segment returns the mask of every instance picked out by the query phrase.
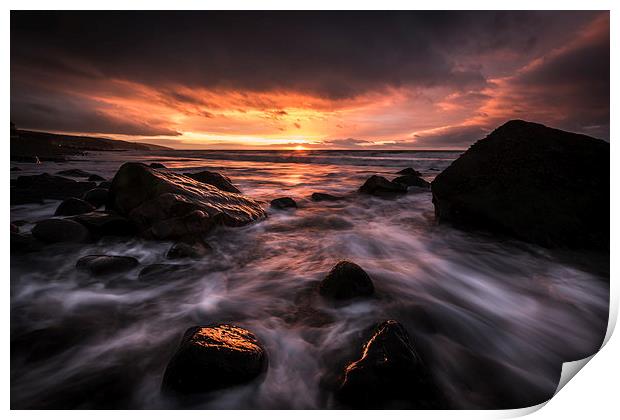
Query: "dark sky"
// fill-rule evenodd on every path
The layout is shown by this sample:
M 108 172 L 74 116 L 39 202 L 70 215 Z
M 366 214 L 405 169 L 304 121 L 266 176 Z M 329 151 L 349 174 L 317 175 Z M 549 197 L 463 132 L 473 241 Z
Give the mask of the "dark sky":
M 350 147 L 449 148 L 466 146 L 508 119 L 521 118 L 609 139 L 609 12 L 175 12 L 11 12 L 11 120 L 23 128 L 152 140 L 175 147 L 253 146 L 280 147 L 303 144 L 309 147 Z

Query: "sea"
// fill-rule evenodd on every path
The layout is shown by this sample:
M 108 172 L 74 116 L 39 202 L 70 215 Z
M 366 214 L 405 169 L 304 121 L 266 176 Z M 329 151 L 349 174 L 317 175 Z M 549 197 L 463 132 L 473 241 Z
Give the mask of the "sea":
M 361 346 L 373 325 L 390 318 L 401 322 L 450 405 L 446 408 L 465 409 L 519 408 L 541 403 L 555 394 L 563 362 L 584 358 L 599 350 L 606 332 L 609 307 L 609 260 L 585 253 L 562 253 L 483 232 L 468 232 L 435 222 L 431 191 L 416 190 L 395 199 L 387 200 L 355 193 L 368 177 L 375 174 L 392 179 L 399 170 L 413 166 L 429 182 L 463 152 L 459 151 L 166 151 L 92 152 L 61 163 L 10 163 L 23 169 L 10 177 L 78 168 L 111 179 L 123 162 L 158 162 L 175 172 L 217 171 L 228 177 L 244 194 L 262 202 L 269 215 L 265 220 L 239 228 L 218 228 L 206 237 L 214 252 L 197 261 L 167 261 L 166 254 L 172 243 L 129 238 L 104 238 L 95 243 L 50 246 L 38 253 L 11 256 L 11 408 L 244 409 L 320 409 L 343 408 L 334 397 L 333 389 L 345 365 L 359 357 Z M 253 331 L 266 348 L 270 365 L 261 380 L 188 400 L 179 400 L 160 393 L 163 371 L 188 327 L 215 323 L 235 324 Z M 370 274 L 376 289 L 375 297 L 336 305 L 317 295 L 316 285 L 338 261 L 354 261 Z M 75 269 L 76 260 L 88 254 L 128 255 L 137 258 L 142 266 L 121 275 L 95 279 Z M 21 231 L 29 231 L 37 221 L 52 217 L 59 201 L 50 200 L 43 204 L 11 205 L 11 221 L 22 221 Z M 144 266 L 157 263 L 190 264 L 190 268 L 154 281 L 139 280 L 138 273 Z M 298 202 L 297 210 L 281 211 L 269 209 L 269 201 L 286 195 Z M 346 197 L 339 202 L 314 202 L 309 198 L 314 191 Z

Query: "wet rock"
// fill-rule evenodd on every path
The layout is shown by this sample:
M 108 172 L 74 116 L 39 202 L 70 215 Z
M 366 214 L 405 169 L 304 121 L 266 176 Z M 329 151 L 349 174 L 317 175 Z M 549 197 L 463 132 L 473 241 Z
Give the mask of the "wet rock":
M 82 178 L 89 178 L 92 174 L 87 172 L 80 169 L 70 169 L 68 170 L 63 170 L 56 173 L 59 175 Z
M 158 279 L 167 277 L 172 276 L 182 271 L 189 269 L 192 266 L 183 264 L 152 264 L 143 268 L 140 272 L 138 276 L 140 280 L 145 280 Z
M 105 181 L 105 177 L 104 179 L 102 176 L 95 174 L 93 174 L 88 177 L 88 181 L 97 182 L 101 181 Z
M 109 193 L 107 209 L 129 218 L 145 237 L 157 239 L 175 239 L 204 234 L 219 225 L 235 227 L 244 225 L 265 217 L 265 213 L 258 202 L 242 195 L 223 191 L 213 186 L 199 182 L 191 178 L 168 171 L 158 171 L 138 163 L 125 163 L 118 171 L 113 180 Z
M 610 167 L 609 162 L 610 154 L 609 143 L 583 135 L 571 133 L 524 121 L 510 121 L 497 129 L 484 139 L 478 141 L 431 182 L 436 217 L 440 223 L 449 222 L 458 227 L 466 228 L 473 227 L 509 235 L 549 247 L 604 250 L 609 250 L 610 215 L 609 208 Z
M 91 212 L 95 210 L 95 207 L 89 203 L 85 201 L 78 198 L 68 198 L 61 203 L 57 208 L 55 212 L 55 216 L 71 216 Z
M 69 219 L 47 219 L 37 223 L 32 230 L 32 235 L 37 239 L 46 243 L 76 243 L 86 241 L 89 237 L 88 230 L 81 224 Z
M 107 202 L 108 196 L 108 190 L 103 188 L 98 187 L 87 191 L 82 198 L 96 208 L 103 206 Z
M 293 208 L 297 208 L 297 204 L 292 198 L 288 197 L 283 197 L 272 200 L 270 203 L 273 208 L 281 210 L 289 209 Z
M 10 171 L 13 172 L 17 171 L 21 171 L 22 169 L 18 167 L 11 167 Z
M 317 202 L 326 201 L 335 201 L 342 200 L 343 197 L 333 195 L 325 193 L 316 192 L 312 194 L 311 198 L 312 200 Z
M 420 177 L 416 175 L 405 175 L 396 178 L 391 182 L 398 183 L 404 185 L 408 187 L 412 186 L 426 189 L 430 189 L 430 183 Z
M 425 365 L 413 346 L 405 329 L 398 321 L 390 320 L 380 324 L 363 348 L 360 358 L 346 366 L 343 379 L 337 392 L 338 399 L 353 407 L 360 408 L 405 408 L 428 409 L 444 408 L 440 394 L 431 377 Z
M 166 169 L 166 166 L 162 164 L 157 162 L 153 162 L 148 165 L 150 168 L 157 169 Z
M 267 355 L 265 349 L 256 337 L 248 330 L 232 325 L 221 324 L 219 325 L 193 327 L 187 330 L 178 349 L 170 361 L 165 371 L 161 390 L 186 394 L 207 392 L 249 382 L 256 378 L 267 369 Z
M 235 193 L 242 193 L 239 189 L 233 185 L 229 178 L 220 174 L 216 172 L 206 171 L 195 173 L 184 173 L 184 175 L 203 183 L 207 184 L 212 185 L 223 191 Z
M 419 177 L 423 175 L 418 171 L 410 167 L 406 168 L 397 172 L 397 174 L 402 175 L 410 175 Z
M 33 252 L 37 252 L 43 248 L 44 244 L 35 238 L 31 234 L 25 233 L 18 233 L 12 231 L 10 239 L 10 254 L 20 254 Z
M 372 195 L 384 198 L 389 198 L 401 194 L 405 194 L 407 191 L 407 187 L 399 183 L 392 182 L 383 177 L 376 175 L 372 175 L 359 189 L 360 193 Z
M 202 241 L 198 241 L 192 243 L 180 242 L 173 244 L 167 253 L 166 257 L 169 259 L 180 259 L 185 258 L 196 259 L 200 259 L 212 252 L 212 248 L 206 243 Z
M 357 264 L 347 261 L 339 261 L 331 270 L 319 285 L 319 293 L 323 296 L 333 299 L 340 300 L 369 296 L 374 293 L 374 286 L 368 274 Z
M 63 200 L 72 197 L 81 198 L 85 192 L 97 186 L 94 182 L 80 182 L 67 178 L 43 173 L 45 174 L 26 176 L 20 176 L 15 180 L 11 180 L 11 204 L 41 203 L 45 199 Z
M 79 215 L 71 219 L 85 226 L 93 237 L 114 236 L 135 236 L 138 232 L 136 228 L 128 219 L 121 216 L 99 212 L 94 212 L 86 214 Z
M 76 268 L 80 270 L 89 272 L 92 276 L 100 276 L 125 272 L 131 270 L 140 264 L 136 258 L 126 256 L 108 255 L 89 255 L 79 259 L 76 264 Z
M 111 181 L 103 181 L 99 183 L 98 188 L 109 189 L 111 186 L 112 185 Z

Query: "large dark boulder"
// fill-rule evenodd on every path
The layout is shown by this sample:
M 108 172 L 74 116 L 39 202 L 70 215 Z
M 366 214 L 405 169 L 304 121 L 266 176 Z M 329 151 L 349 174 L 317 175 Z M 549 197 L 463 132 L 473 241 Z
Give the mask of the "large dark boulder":
M 270 204 L 272 208 L 274 208 L 280 210 L 293 209 L 297 208 L 297 204 L 292 198 L 288 197 L 280 197 L 282 198 L 278 198 L 271 200 Z
M 138 232 L 135 226 L 126 218 L 118 215 L 99 212 L 93 212 L 87 214 L 79 215 L 71 219 L 85 226 L 93 237 L 114 236 L 132 236 L 137 234 Z
M 370 277 L 359 265 L 348 261 L 339 261 L 331 270 L 319 285 L 319 293 L 323 296 L 337 300 L 341 300 L 369 296 L 374 293 L 374 286 Z
M 404 175 L 394 179 L 392 182 L 401 184 L 407 187 L 411 186 L 420 188 L 429 189 L 430 187 L 430 183 L 420 177 L 416 175 Z
M 79 259 L 76 264 L 76 268 L 89 273 L 94 276 L 100 276 L 112 274 L 116 274 L 128 271 L 139 265 L 139 263 L 137 259 L 133 257 L 112 255 L 89 255 Z
M 155 169 L 166 169 L 166 166 L 158 162 L 154 162 L 149 164 L 149 167 Z
M 178 349 L 170 361 L 165 371 L 162 386 L 163 391 L 173 391 L 183 394 L 206 392 L 249 382 L 257 377 L 267 369 L 267 355 L 265 349 L 256 337 L 248 330 L 232 325 L 221 324 L 212 326 L 194 327 L 187 330 Z
M 377 327 L 372 336 L 364 345 L 359 359 L 346 366 L 344 373 L 344 377 L 336 394 L 339 400 L 350 406 L 358 408 L 404 408 L 429 409 L 446 408 L 442 404 L 442 398 L 429 373 L 426 366 L 412 344 L 408 334 L 404 327 L 396 321 L 390 320 L 384 322 Z
M 407 192 L 407 187 L 401 183 L 392 182 L 383 177 L 377 175 L 373 175 L 368 179 L 365 182 L 359 189 L 360 193 L 372 195 L 384 198 L 390 198 Z
M 87 191 L 82 198 L 96 208 L 103 206 L 107 203 L 108 195 L 108 189 L 98 187 Z
M 610 173 L 610 150 L 607 142 L 583 135 L 571 133 L 528 122 L 515 120 L 501 126 L 484 139 L 480 140 L 435 178 L 432 184 L 433 201 L 438 222 L 450 222 L 456 226 L 480 228 L 513 236 L 520 239 L 550 247 L 582 248 L 608 250 L 610 225 L 609 201 Z
M 168 171 L 160 171 L 139 163 L 126 163 L 117 171 L 110 188 L 107 209 L 129 218 L 146 238 L 165 239 L 182 238 L 204 234 L 219 225 L 233 226 L 241 226 L 265 217 L 265 213 L 258 202 L 242 195 L 223 191 L 213 186 L 199 182 L 191 178 Z
M 32 230 L 33 237 L 45 243 L 76 243 L 83 242 L 89 239 L 89 231 L 81 224 L 69 219 L 47 219 L 37 223 Z
M 11 181 L 11 204 L 41 203 L 45 199 L 63 200 L 72 197 L 81 198 L 85 192 L 95 187 L 97 183 L 91 182 L 80 182 L 60 176 L 56 176 L 45 173 L 40 175 L 20 176 L 16 179 Z
M 229 178 L 220 174 L 216 172 L 206 171 L 202 171 L 197 173 L 184 173 L 184 175 L 193 179 L 200 182 L 214 186 L 223 191 L 235 193 L 242 193 L 239 189 L 233 185 Z
M 55 212 L 55 216 L 70 216 L 87 213 L 94 211 L 95 207 L 89 203 L 85 201 L 78 198 L 68 198 L 61 203 L 57 208 Z

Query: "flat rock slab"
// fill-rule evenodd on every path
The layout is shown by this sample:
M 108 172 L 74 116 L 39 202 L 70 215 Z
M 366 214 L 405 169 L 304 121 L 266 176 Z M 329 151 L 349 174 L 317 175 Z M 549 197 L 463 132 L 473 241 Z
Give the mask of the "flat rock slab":
M 163 391 L 172 391 L 184 394 L 199 393 L 211 391 L 249 382 L 257 377 L 267 369 L 267 354 L 264 348 L 254 334 L 243 328 L 234 325 L 220 324 L 208 326 L 198 326 L 188 329 L 184 335 L 180 346 L 170 361 L 165 371 L 162 386 Z
M 110 188 L 107 209 L 127 217 L 136 225 L 145 237 L 157 239 L 173 239 L 204 234 L 219 225 L 235 227 L 253 222 L 266 216 L 259 202 L 239 194 L 223 191 L 211 185 L 200 182 L 186 176 L 167 171 L 161 171 L 139 163 L 125 163 L 118 171 L 113 180 Z

